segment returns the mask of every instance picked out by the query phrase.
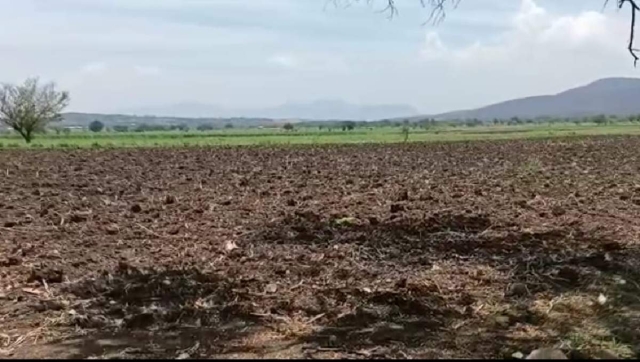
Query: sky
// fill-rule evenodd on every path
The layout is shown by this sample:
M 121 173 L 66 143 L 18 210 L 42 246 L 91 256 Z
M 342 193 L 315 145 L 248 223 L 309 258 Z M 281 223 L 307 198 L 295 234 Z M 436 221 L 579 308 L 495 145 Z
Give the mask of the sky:
M 419 0 L 396 0 L 399 13 L 391 19 L 381 11 L 386 0 L 376 0 L 348 6 L 342 0 L 268 0 L 0 0 L 0 82 L 20 82 L 31 75 L 56 82 L 60 88 L 70 92 L 72 101 L 69 110 L 105 113 L 140 107 L 187 102 L 238 108 L 268 107 L 288 102 L 306 102 L 322 99 L 340 99 L 357 104 L 409 104 L 426 114 L 470 108 L 524 96 L 554 93 L 605 77 L 639 75 L 626 49 L 630 14 L 616 9 L 613 3 L 603 9 L 603 0 L 462 0 L 456 9 L 449 9 L 446 19 L 437 25 L 425 24 L 430 12 L 421 8 Z

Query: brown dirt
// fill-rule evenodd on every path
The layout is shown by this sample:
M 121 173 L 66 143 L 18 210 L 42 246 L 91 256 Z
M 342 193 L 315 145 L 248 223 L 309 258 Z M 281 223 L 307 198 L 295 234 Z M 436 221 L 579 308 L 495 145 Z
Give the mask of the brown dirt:
M 573 140 L 304 147 L 38 151 L 0 151 L 0 357 L 89 357 L 362 358 L 510 358 L 514 352 L 527 353 L 542 346 L 556 346 L 575 357 L 589 357 L 606 348 L 624 357 L 637 357 L 640 346 L 640 278 L 638 238 L 640 231 L 640 137 L 614 137 Z

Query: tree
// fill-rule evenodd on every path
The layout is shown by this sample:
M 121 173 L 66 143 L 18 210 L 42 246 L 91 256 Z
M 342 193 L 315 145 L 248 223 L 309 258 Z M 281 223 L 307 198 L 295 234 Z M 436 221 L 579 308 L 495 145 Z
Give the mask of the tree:
M 38 78 L 29 78 L 21 85 L 3 84 L 0 90 L 0 122 L 15 130 L 25 139 L 26 143 L 30 143 L 35 132 L 43 132 L 48 124 L 52 122 L 61 120 L 61 112 L 69 103 L 69 92 L 57 91 L 54 83 L 48 83 L 40 86 Z
M 640 0 L 603 0 L 605 8 L 611 2 L 615 3 L 616 7 L 621 10 L 627 5 L 630 12 L 630 34 L 627 45 L 627 49 L 633 59 L 635 67 L 640 59 L 638 52 L 640 50 L 635 48 L 635 32 L 636 18 L 640 10 Z M 430 9 L 430 14 L 426 23 L 432 22 L 434 24 L 444 20 L 447 8 L 456 8 L 462 0 L 414 0 L 419 2 L 422 7 Z M 385 6 L 381 11 L 387 13 L 390 19 L 399 13 L 396 4 L 396 0 L 384 0 Z M 371 4 L 376 0 L 333 0 L 335 5 L 343 4 L 348 5 L 352 3 L 360 3 L 365 2 Z
M 199 131 L 210 131 L 215 129 L 215 127 L 211 124 L 203 123 L 205 124 L 202 124 L 198 125 L 196 129 Z
M 96 132 L 94 133 L 100 132 L 104 129 L 105 125 L 101 122 L 98 120 L 94 120 L 94 121 L 90 123 L 88 127 L 91 132 Z
M 403 126 L 402 131 L 402 133 L 404 137 L 403 142 L 407 142 L 409 137 L 410 129 L 408 126 Z
M 283 126 L 283 130 L 284 129 L 287 131 L 292 131 L 294 128 L 293 124 L 289 123 L 285 123 Z
M 345 131 L 350 131 L 354 130 L 356 126 L 356 122 L 352 121 L 344 121 L 342 125 L 342 130 Z

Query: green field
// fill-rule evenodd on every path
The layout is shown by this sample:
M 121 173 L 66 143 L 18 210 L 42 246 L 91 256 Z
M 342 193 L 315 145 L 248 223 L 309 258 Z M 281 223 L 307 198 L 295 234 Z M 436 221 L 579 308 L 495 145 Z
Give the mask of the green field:
M 20 147 L 39 148 L 122 147 L 201 146 L 230 145 L 310 144 L 371 143 L 393 143 L 404 142 L 405 138 L 401 127 L 360 128 L 350 131 L 332 130 L 313 128 L 300 128 L 293 131 L 286 131 L 282 129 L 236 129 L 201 132 L 195 131 L 128 132 L 124 133 L 112 132 L 93 133 L 86 131 L 73 132 L 68 134 L 58 134 L 50 133 L 37 135 L 29 146 L 16 134 L 0 134 L 0 148 L 15 148 Z M 433 142 L 538 138 L 603 135 L 640 135 L 640 124 L 630 123 L 620 123 L 612 125 L 576 124 L 566 123 L 551 125 L 485 126 L 470 127 L 464 126 L 447 126 L 428 129 L 412 128 L 409 133 L 408 142 Z

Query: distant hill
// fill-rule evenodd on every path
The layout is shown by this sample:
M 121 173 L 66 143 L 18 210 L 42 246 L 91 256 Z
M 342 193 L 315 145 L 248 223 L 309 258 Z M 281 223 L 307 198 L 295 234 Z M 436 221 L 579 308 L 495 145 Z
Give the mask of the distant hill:
M 327 99 L 304 103 L 297 103 L 289 102 L 275 107 L 248 109 L 236 109 L 198 103 L 182 103 L 125 110 L 121 113 L 143 116 L 141 115 L 149 115 L 170 117 L 205 118 L 223 118 L 240 117 L 282 119 L 318 120 L 375 120 L 396 117 L 408 117 L 418 115 L 418 111 L 413 107 L 408 105 L 356 105 L 340 100 Z
M 514 117 L 526 118 L 549 117 L 564 117 L 569 118 L 598 115 L 602 114 L 622 116 L 640 114 L 640 78 L 607 78 L 596 81 L 584 86 L 572 89 L 553 95 L 534 96 L 506 101 L 476 109 L 450 112 L 432 116 L 437 120 L 468 119 L 476 118 L 481 120 L 506 119 Z

